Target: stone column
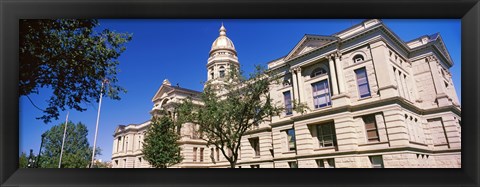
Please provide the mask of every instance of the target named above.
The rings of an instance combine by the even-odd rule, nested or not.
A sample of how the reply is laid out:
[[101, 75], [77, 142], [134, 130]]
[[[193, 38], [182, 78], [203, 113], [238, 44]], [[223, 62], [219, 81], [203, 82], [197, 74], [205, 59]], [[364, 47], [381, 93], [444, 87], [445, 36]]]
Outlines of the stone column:
[[118, 142], [118, 138], [115, 137], [114, 140], [113, 145], [112, 154], [116, 154], [118, 152], [117, 148]]
[[[333, 91], [333, 95], [337, 95], [339, 94], [337, 80], [337, 75], [335, 66], [334, 61], [334, 55], [328, 55], [329, 65], [329, 74], [332, 81], [331, 81], [333, 85], [332, 84]], [[338, 65], [338, 62], [337, 63]]]
[[399, 74], [400, 72], [401, 71], [397, 70], [395, 72], [394, 70], [395, 79], [397, 84], [396, 84], [399, 95], [399, 96], [404, 97], [403, 87], [401, 81], [402, 83], [402, 81]]
[[296, 69], [295, 67], [295, 73], [296, 73], [298, 89], [297, 88], [298, 96], [298, 102], [302, 102], [306, 99], [304, 95], [305, 90], [304, 87], [304, 79], [302, 75], [302, 71], [301, 67], [297, 67]]
[[445, 91], [445, 87], [440, 74], [439, 71], [437, 64], [438, 64], [436, 57], [432, 55], [427, 57], [427, 61], [428, 61], [431, 72], [432, 78], [433, 76], [434, 85], [436, 93], [436, 97], [437, 101], [439, 107], [449, 105], [451, 104]]
[[295, 102], [298, 102], [299, 98], [298, 90], [297, 87], [298, 89], [297, 75], [295, 69], [291, 69], [289, 70], [292, 75], [293, 88], [292, 89], [293, 94], [293, 98]]
[[340, 59], [341, 54], [339, 53], [335, 53], [334, 58], [335, 58], [336, 68], [338, 78], [339, 90], [340, 94], [342, 94], [346, 92], [345, 84], [346, 84], [344, 77], [343, 71], [343, 67], [341, 62]]
[[400, 83], [399, 87], [401, 88], [403, 96], [404, 99], [408, 100], [408, 95], [406, 89], [405, 81], [403, 72], [400, 71], [400, 74], [398, 75], [399, 77]]
[[[346, 82], [344, 78], [342, 61], [341, 63], [340, 58], [341, 54], [337, 51], [337, 52], [333, 54], [330, 58], [334, 60], [333, 62], [335, 65], [335, 70], [336, 70], [331, 77], [337, 77], [337, 79], [339, 94], [332, 96], [332, 105], [335, 107], [339, 106], [348, 105], [350, 104], [350, 100], [345, 88], [346, 84]], [[331, 83], [334, 84], [335, 86], [335, 83]]]
[[388, 52], [386, 44], [382, 41], [377, 41], [377, 42], [370, 44], [370, 48], [372, 56], [373, 64], [374, 64], [375, 72], [377, 76], [378, 85], [381, 99], [391, 97], [398, 96], [397, 88], [394, 84], [394, 77], [393, 68], [388, 59]]
[[404, 87], [406, 94], [406, 96], [409, 101], [412, 101], [412, 97], [411, 96], [409, 86], [408, 88], [409, 82], [408, 84], [406, 76], [404, 73], [403, 78]]

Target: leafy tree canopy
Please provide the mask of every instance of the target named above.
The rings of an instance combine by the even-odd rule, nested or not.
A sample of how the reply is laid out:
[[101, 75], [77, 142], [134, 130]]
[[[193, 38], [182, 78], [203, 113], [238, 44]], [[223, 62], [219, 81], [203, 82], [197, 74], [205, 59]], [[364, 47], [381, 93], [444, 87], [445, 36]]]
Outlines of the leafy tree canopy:
[[177, 142], [181, 138], [175, 131], [175, 126], [173, 122], [169, 117], [164, 116], [162, 117], [153, 117], [152, 122], [145, 136], [142, 151], [144, 155], [144, 159], [148, 161], [153, 167], [158, 168], [166, 168], [179, 163], [184, 159], [180, 154], [181, 149]]
[[28, 166], [28, 157], [25, 152], [23, 152], [20, 154], [19, 161], [19, 168], [27, 168]]
[[[90, 164], [92, 152], [92, 147], [90, 147], [87, 137], [88, 133], [88, 130], [86, 126], [80, 122], [76, 124], [69, 122], [67, 126], [67, 130], [65, 138], [63, 154], [62, 159], [61, 168], [86, 168]], [[45, 136], [43, 144], [44, 148], [40, 155], [39, 163], [41, 168], [58, 168], [63, 137], [64, 131], [65, 123], [64, 123], [54, 126], [49, 130], [45, 132]], [[101, 150], [97, 147], [96, 155], [100, 155]]]
[[[101, 84], [105, 79], [109, 81], [105, 86], [107, 92], [106, 96], [112, 99], [119, 100], [119, 93], [127, 91], [123, 88], [117, 85], [117, 77], [119, 61], [117, 60], [121, 53], [125, 51], [127, 42], [131, 41], [131, 34], [125, 33], [118, 33], [105, 29], [99, 33], [93, 29], [100, 24], [96, 19], [58, 19], [26, 20], [20, 20], [19, 55], [20, 66], [19, 95], [27, 97], [33, 105], [43, 111], [44, 115], [38, 118], [46, 123], [50, 122], [52, 118], [58, 120], [59, 111], [68, 108], [72, 108], [78, 111], [85, 111], [87, 107], [82, 107], [81, 104], [97, 101], [101, 90]], [[27, 95], [37, 94], [42, 87], [52, 88], [53, 93], [48, 101], [48, 106], [45, 110], [37, 107]]]
[[[235, 168], [238, 157], [241, 139], [246, 132], [255, 128], [260, 124], [270, 121], [273, 116], [277, 116], [285, 109], [278, 104], [274, 102], [270, 96], [270, 87], [275, 84], [279, 84], [279, 77], [273, 72], [268, 71], [258, 65], [254, 72], [247, 78], [233, 68], [222, 84], [213, 84], [207, 83], [201, 97], [203, 104], [194, 104], [191, 99], [184, 100], [177, 108], [179, 117], [181, 121], [192, 122], [199, 125], [199, 129], [203, 135], [202, 137], [208, 144], [218, 148], [230, 163], [231, 168]], [[298, 103], [294, 108], [297, 111], [303, 111], [306, 105]]]

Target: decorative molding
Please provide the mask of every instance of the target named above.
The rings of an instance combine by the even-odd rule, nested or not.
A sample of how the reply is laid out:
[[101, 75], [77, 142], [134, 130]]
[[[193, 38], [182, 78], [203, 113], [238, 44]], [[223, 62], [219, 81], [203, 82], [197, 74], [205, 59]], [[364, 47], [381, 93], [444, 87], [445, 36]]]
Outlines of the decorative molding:
[[433, 55], [428, 56], [426, 58], [427, 62], [437, 61], [437, 58]]

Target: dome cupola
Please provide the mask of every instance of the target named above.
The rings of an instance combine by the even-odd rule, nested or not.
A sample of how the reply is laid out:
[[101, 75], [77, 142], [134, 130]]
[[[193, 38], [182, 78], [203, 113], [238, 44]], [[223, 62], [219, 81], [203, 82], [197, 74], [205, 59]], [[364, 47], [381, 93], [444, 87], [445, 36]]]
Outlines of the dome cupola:
[[226, 50], [232, 52], [236, 57], [236, 51], [233, 43], [226, 35], [226, 31], [227, 31], [222, 22], [222, 25], [219, 30], [219, 35], [217, 39], [213, 42], [210, 52], [210, 55], [211, 57], [214, 53], [215, 52], [222, 50]]

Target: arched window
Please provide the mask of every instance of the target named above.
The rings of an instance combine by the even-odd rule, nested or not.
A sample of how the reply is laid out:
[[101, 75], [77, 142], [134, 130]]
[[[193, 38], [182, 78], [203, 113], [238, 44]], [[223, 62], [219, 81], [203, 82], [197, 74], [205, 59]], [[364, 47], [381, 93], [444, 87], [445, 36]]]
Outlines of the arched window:
[[213, 68], [211, 68], [209, 69], [210, 75], [210, 79], [214, 79], [214, 73]]
[[311, 78], [321, 75], [328, 73], [326, 72], [328, 71], [323, 68], [317, 68], [313, 70], [310, 76]]
[[364, 57], [362, 55], [358, 54], [353, 57], [353, 62], [355, 63], [364, 61]]
[[220, 66], [219, 70], [219, 74], [220, 78], [223, 78], [225, 75], [225, 70], [224, 66]]

